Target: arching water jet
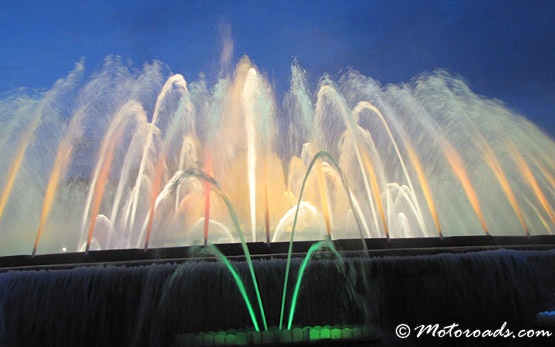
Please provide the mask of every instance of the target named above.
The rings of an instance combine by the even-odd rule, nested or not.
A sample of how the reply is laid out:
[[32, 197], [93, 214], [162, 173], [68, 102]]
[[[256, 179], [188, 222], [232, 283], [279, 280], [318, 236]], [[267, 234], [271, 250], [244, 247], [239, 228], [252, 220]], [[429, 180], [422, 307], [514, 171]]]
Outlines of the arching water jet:
[[[243, 57], [232, 77], [223, 77], [209, 90], [205, 78], [187, 85], [184, 78], [176, 74], [166, 79], [162, 67], [156, 64], [131, 72], [114, 58], [79, 91], [74, 81], [56, 86], [43, 97], [1, 100], [0, 109], [11, 114], [0, 125], [17, 133], [0, 145], [0, 158], [8, 163], [0, 173], [4, 185], [0, 195], [1, 224], [6, 252], [21, 253], [17, 239], [28, 244], [35, 235], [26, 233], [23, 239], [14, 235], [35, 223], [41, 225], [38, 240], [51, 225], [56, 227], [43, 248], [48, 253], [61, 249], [78, 250], [94, 241], [95, 225], [104, 215], [114, 230], [109, 247], [100, 236], [95, 240], [101, 248], [142, 247], [148, 239], [151, 247], [189, 244], [179, 236], [186, 234], [197, 220], [210, 224], [211, 219], [231, 228], [232, 220], [222, 216], [223, 209], [213, 190], [179, 183], [157, 207], [156, 202], [176, 172], [202, 168], [217, 179], [235, 207], [239, 224], [249, 230], [248, 240], [273, 241], [278, 223], [296, 204], [304, 173], [314, 154], [304, 153], [303, 144], [313, 145], [313, 152], [323, 149], [331, 153], [351, 184], [351, 208], [332, 167], [318, 162], [304, 197], [322, 217], [325, 233], [339, 239], [355, 237], [354, 213], [360, 216], [364, 237], [400, 237], [404, 229], [408, 237], [475, 235], [480, 230], [507, 236], [552, 233], [553, 227], [554, 166], [547, 153], [554, 142], [500, 103], [474, 95], [461, 81], [442, 73], [425, 75], [408, 84], [382, 87], [357, 73], [348, 72], [337, 83], [325, 76], [311, 96], [304, 69], [293, 63], [290, 89], [281, 103], [277, 102], [275, 92], [262, 72]], [[129, 118], [117, 114], [123, 107], [136, 110]], [[519, 150], [521, 160], [505, 145], [507, 141]], [[63, 247], [56, 247], [55, 237], [63, 239]], [[35, 200], [38, 194], [44, 197], [41, 207]], [[212, 170], [207, 166], [210, 155]]]
[[[340, 100], [338, 101], [340, 109], [340, 116], [347, 130], [344, 135], [349, 136], [343, 141], [350, 141], [360, 170], [374, 219], [375, 229], [379, 230], [377, 215], [374, 206], [374, 199], [378, 208], [380, 219], [384, 228], [386, 237], [389, 237], [389, 234], [384, 212], [377, 176], [371, 161], [367, 156], [365, 152], [362, 152], [358, 141], [358, 133], [355, 129], [349, 116], [349, 112]], [[318, 100], [316, 104], [316, 114], [315, 121], [317, 126], [321, 128], [322, 116], [326, 96], [334, 100], [338, 97], [334, 88], [328, 85], [323, 85], [318, 92]]]
[[[416, 217], [420, 225], [422, 232], [426, 233], [426, 228], [422, 217], [422, 213], [417, 199], [415, 195], [413, 185], [402, 156], [400, 152], [396, 141], [381, 111], [369, 102], [359, 102], [352, 112], [356, 123], [360, 117], [360, 113], [365, 109], [369, 110], [378, 116], [379, 120], [383, 125], [394, 149], [406, 179], [411, 192], [410, 196], [416, 209]], [[422, 188], [430, 209], [433, 216], [437, 216], [435, 209], [435, 205], [428, 185], [424, 175], [419, 175], [421, 182]], [[437, 217], [433, 217], [439, 234], [441, 234], [441, 230]], [[410, 158], [418, 161], [416, 156]], [[407, 144], [404, 138], [407, 147], [410, 147], [410, 144]], [[415, 167], [419, 165], [416, 163]]]
[[133, 230], [139, 195], [142, 183], [142, 177], [145, 169], [148, 156], [153, 139], [155, 128], [158, 122], [160, 112], [166, 97], [171, 88], [175, 85], [178, 88], [188, 89], [186, 83], [182, 75], [177, 74], [170, 77], [166, 82], [157, 98], [156, 103], [145, 144], [137, 177], [134, 188], [134, 192], [131, 207], [131, 212], [129, 221], [126, 221], [126, 230]]
[[27, 148], [31, 141], [34, 133], [41, 119], [37, 117], [32, 123], [29, 127], [24, 134], [21, 142], [15, 155], [9, 171], [7, 180], [4, 184], [2, 195], [0, 197], [0, 220], [2, 219], [3, 213], [9, 198], [15, 182], [18, 173], [23, 161]]
[[73, 151], [73, 145], [75, 141], [82, 133], [82, 119], [84, 115], [83, 111], [78, 111], [77, 115], [72, 118], [65, 136], [62, 140], [58, 147], [58, 150], [53, 164], [51, 173], [44, 197], [42, 210], [33, 248], [32, 256], [35, 256], [37, 251], [40, 240], [43, 232], [53, 203], [57, 192], [60, 179], [63, 177], [70, 162]]
[[130, 101], [124, 105], [116, 114], [105, 134], [104, 138], [101, 145], [100, 154], [90, 185], [92, 188], [89, 192], [83, 214], [81, 226], [81, 235], [83, 236], [85, 232], [87, 217], [90, 218], [86, 241], [85, 253], [88, 253], [93, 235], [97, 217], [98, 216], [104, 192], [113, 162], [117, 143], [121, 141], [125, 131], [129, 124], [138, 123], [141, 121], [142, 108], [138, 102], [134, 101]]
[[532, 189], [536, 197], [545, 211], [549, 217], [552, 223], [555, 224], [555, 214], [549, 202], [543, 192], [531, 170], [527, 163], [518, 150], [512, 144], [508, 144], [508, 148], [509, 147], [515, 161], [521, 171], [522, 174]]
[[447, 141], [443, 141], [443, 148], [444, 154], [448, 161], [453, 171], [458, 178], [460, 182], [463, 187], [467, 197], [471, 204], [475, 212], [486, 235], [489, 235], [489, 231], [487, 226], [481, 209], [480, 204], [478, 197], [468, 176], [465, 169], [463, 161], [460, 155]]

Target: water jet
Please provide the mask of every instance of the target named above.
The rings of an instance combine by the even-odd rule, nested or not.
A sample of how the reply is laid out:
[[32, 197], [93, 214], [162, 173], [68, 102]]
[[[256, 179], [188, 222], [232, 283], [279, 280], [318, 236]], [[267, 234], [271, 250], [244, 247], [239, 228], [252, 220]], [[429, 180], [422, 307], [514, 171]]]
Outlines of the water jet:
[[[204, 80], [189, 82], [181, 75], [162, 76], [163, 65], [157, 62], [138, 72], [108, 58], [104, 70], [116, 70], [125, 83], [109, 73], [99, 73], [82, 82], [74, 77], [83, 73], [83, 64], [38, 100], [22, 100], [15, 113], [2, 115], [2, 121], [19, 141], [0, 143], [0, 153], [8, 165], [1, 170], [0, 227], [0, 343], [10, 345], [67, 345], [116, 343], [130, 345], [178, 344], [203, 338], [236, 341], [294, 341], [295, 334], [347, 344], [354, 341], [331, 337], [352, 326], [373, 331], [356, 341], [387, 344], [397, 323], [417, 324], [432, 319], [448, 323], [458, 311], [462, 324], [496, 324], [500, 318], [517, 327], [531, 327], [546, 320], [537, 314], [555, 309], [554, 247], [555, 166], [549, 153], [555, 153], [555, 141], [501, 103], [476, 95], [459, 78], [440, 71], [423, 74], [407, 84], [385, 86], [352, 70], [336, 81], [325, 75], [310, 93], [302, 67], [293, 63], [290, 90], [281, 104], [265, 75], [245, 56], [231, 76], [221, 76], [210, 90]], [[69, 117], [57, 108], [62, 98], [74, 98]], [[507, 306], [484, 313], [488, 301], [508, 302]], [[56, 118], [55, 137], [44, 136], [53, 130], [51, 118]]]

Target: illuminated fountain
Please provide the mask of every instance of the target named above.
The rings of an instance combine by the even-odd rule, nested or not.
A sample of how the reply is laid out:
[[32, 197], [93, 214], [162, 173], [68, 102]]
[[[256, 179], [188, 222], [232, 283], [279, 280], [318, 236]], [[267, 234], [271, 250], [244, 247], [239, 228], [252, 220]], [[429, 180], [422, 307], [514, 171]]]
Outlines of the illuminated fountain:
[[527, 121], [497, 102], [474, 95], [463, 81], [441, 72], [420, 76], [408, 84], [383, 86], [355, 72], [348, 72], [336, 82], [324, 75], [314, 93], [309, 90], [303, 69], [294, 63], [290, 90], [280, 104], [265, 77], [244, 57], [232, 77], [219, 79], [211, 89], [204, 79], [188, 84], [180, 74], [164, 80], [165, 70], [160, 64], [146, 65], [143, 71], [130, 72], [116, 59], [109, 59], [102, 71], [85, 81], [82, 64], [49, 91], [34, 98], [16, 95], [2, 101], [3, 140], [0, 147], [3, 163], [0, 211], [3, 245], [1, 255], [29, 254], [29, 244], [34, 240], [33, 254], [100, 249], [138, 248], [238, 242], [228, 211], [200, 179], [182, 174], [190, 170], [202, 171], [213, 177], [234, 208], [248, 242], [289, 240], [290, 221], [309, 162], [318, 151], [328, 152], [346, 177], [356, 208], [350, 208], [338, 174], [325, 160], [318, 164], [308, 182], [302, 205], [310, 224], [298, 231], [299, 239], [319, 239], [326, 234], [335, 239], [360, 238], [353, 216], [361, 215], [364, 238], [430, 237], [485, 234], [513, 236], [551, 234], [555, 221], [555, 167], [551, 155], [555, 150], [555, 142]]
[[[108, 59], [101, 71], [86, 79], [82, 63], [45, 93], [32, 96], [15, 94], [1, 101], [0, 155], [4, 164], [0, 170], [0, 256], [51, 254], [119, 249], [158, 249], [187, 246], [207, 246], [211, 256], [226, 262], [234, 278], [248, 278], [253, 287], [245, 291], [246, 297], [258, 297], [260, 312], [251, 314], [253, 326], [264, 320], [256, 273], [247, 246], [265, 242], [267, 247], [290, 241], [284, 274], [280, 329], [284, 323], [284, 302], [298, 294], [287, 294], [290, 264], [294, 262], [302, 275], [302, 264], [292, 258], [294, 242], [357, 239], [363, 250], [370, 239], [439, 239], [462, 236], [520, 236], [525, 240], [534, 236], [551, 235], [555, 226], [555, 142], [535, 126], [500, 103], [474, 94], [461, 79], [439, 71], [417, 77], [407, 84], [385, 86], [352, 70], [336, 80], [324, 75], [313, 92], [309, 89], [304, 70], [295, 62], [291, 69], [291, 87], [281, 102], [265, 76], [245, 57], [239, 62], [232, 76], [222, 77], [211, 87], [203, 76], [192, 83], [158, 63], [146, 64], [142, 71], [128, 69], [117, 59]], [[248, 264], [241, 276], [214, 245], [240, 243]], [[320, 245], [342, 257], [328, 241]]]

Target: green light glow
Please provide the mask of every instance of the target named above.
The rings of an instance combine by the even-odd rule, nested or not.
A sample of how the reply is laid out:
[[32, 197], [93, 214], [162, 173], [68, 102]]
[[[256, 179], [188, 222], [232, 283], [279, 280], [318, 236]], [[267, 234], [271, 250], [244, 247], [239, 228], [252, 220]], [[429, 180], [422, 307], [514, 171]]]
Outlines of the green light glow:
[[361, 237], [363, 250], [368, 251], [364, 239], [363, 230], [358, 213], [354, 206], [349, 188], [348, 187], [347, 181], [338, 165], [329, 153], [320, 150], [313, 158], [307, 170], [302, 183], [294, 218], [292, 228], [290, 241], [288, 251], [285, 276], [280, 315], [279, 328], [281, 330], [283, 326], [283, 322], [287, 292], [288, 279], [290, 270], [290, 266], [294, 240], [295, 231], [299, 212], [303, 194], [308, 178], [316, 162], [321, 158], [325, 158], [329, 165], [337, 172], [341, 179], [342, 185], [346, 192], [350, 205], [352, 211]]
[[316, 341], [320, 340], [320, 331], [317, 329], [310, 329], [309, 332], [309, 340], [312, 341]]
[[369, 341], [379, 341], [379, 338], [371, 327], [358, 325], [336, 326], [331, 326], [327, 325], [321, 326], [317, 325], [312, 327], [299, 327], [289, 330], [277, 330], [277, 327], [270, 327], [268, 331], [238, 330], [231, 329], [226, 331], [190, 333], [177, 336], [175, 341], [177, 346], [187, 346], [191, 345], [202, 346], [227, 346], [250, 345], [269, 345], [273, 346], [283, 344], [288, 344], [292, 343], [297, 344], [307, 342], [314, 343], [320, 341], [330, 341], [330, 340], [347, 342], [353, 340], [367, 339]]
[[313, 253], [323, 247], [327, 246], [338, 258], [338, 259], [342, 259], [340, 254], [336, 250], [332, 242], [325, 240], [327, 241], [321, 241], [314, 244], [310, 247], [302, 263], [297, 277], [297, 281], [295, 285], [290, 307], [289, 318], [287, 329], [289, 330], [291, 329], [295, 311], [298, 299], [298, 295], [300, 291], [302, 279], [307, 266], [312, 257]]
[[[188, 177], [196, 177], [202, 181], [210, 183], [212, 192], [213, 190], [217, 195], [225, 204], [239, 236], [244, 254], [248, 265], [256, 295], [260, 313], [265, 330], [268, 330], [265, 314], [261, 297], [251, 257], [238, 220], [232, 205], [229, 199], [222, 190], [221, 190], [217, 181], [205, 173], [197, 169], [192, 169], [183, 173], [181, 179]], [[223, 258], [226, 257], [220, 253]], [[211, 248], [214, 249], [215, 245]]]
[[256, 330], [256, 331], [260, 331], [256, 317], [253, 309], [245, 289], [245, 287], [241, 279], [233, 265], [229, 261], [215, 246], [209, 244], [207, 246], [220, 261], [224, 263], [232, 275], [234, 279], [246, 305], [251, 319]]

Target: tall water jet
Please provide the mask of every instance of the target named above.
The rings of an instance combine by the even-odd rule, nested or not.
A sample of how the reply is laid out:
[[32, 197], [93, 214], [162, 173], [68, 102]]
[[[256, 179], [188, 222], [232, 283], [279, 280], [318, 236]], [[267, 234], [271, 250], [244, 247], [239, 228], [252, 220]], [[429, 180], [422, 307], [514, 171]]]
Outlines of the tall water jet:
[[[351, 70], [335, 82], [325, 75], [312, 93], [303, 70], [296, 61], [291, 67], [291, 86], [282, 103], [262, 72], [245, 57], [239, 62], [232, 77], [222, 74], [211, 89], [205, 78], [188, 84], [182, 76], [169, 73], [156, 63], [131, 73], [114, 58], [78, 92], [76, 83], [56, 86], [42, 99], [12, 99], [2, 108], [13, 113], [7, 124], [21, 138], [1, 142], [0, 153], [10, 163], [2, 173], [4, 185], [0, 197], [1, 220], [4, 234], [11, 235], [37, 220], [39, 231], [34, 235], [37, 245], [50, 220], [57, 231], [51, 238], [63, 236], [65, 249], [118, 248], [183, 246], [198, 242], [210, 244], [210, 229], [215, 228], [214, 243], [229, 239], [223, 230], [231, 230], [232, 221], [207, 185], [191, 179], [168, 186], [176, 173], [201, 168], [217, 180], [235, 208], [240, 225], [249, 230], [249, 241], [281, 239], [289, 230], [282, 221], [296, 205], [306, 169], [317, 151], [326, 150], [339, 164], [352, 189], [350, 206], [333, 169], [324, 162], [316, 164], [314, 175], [308, 179], [303, 206], [314, 206], [329, 238], [355, 238], [354, 214], [360, 215], [365, 237], [402, 237], [475, 235], [479, 232], [494, 235], [550, 234], [555, 226], [553, 209], [555, 168], [546, 152], [554, 142], [500, 103], [475, 95], [457, 78], [440, 71], [420, 76], [409, 84], [384, 86]], [[63, 96], [69, 100], [59, 121], [50, 121], [49, 101]], [[102, 233], [116, 242], [95, 237], [95, 224], [102, 220]], [[46, 168], [52, 163], [50, 176], [31, 179]], [[8, 236], [15, 253], [21, 252], [15, 236]], [[30, 202], [40, 193], [44, 203], [38, 208]], [[47, 140], [53, 128], [62, 140]], [[539, 136], [529, 140], [518, 128]], [[49, 241], [46, 252], [60, 252]]]
[[329, 198], [325, 175], [322, 167], [323, 163], [317, 166], [317, 170], [318, 183], [320, 194], [320, 198], [322, 202], [322, 211], [323, 211], [326, 228], [327, 235], [331, 238], [331, 222], [329, 202]]
[[[119, 177], [116, 191], [112, 205], [112, 209], [110, 215], [110, 220], [115, 222], [116, 221], [120, 211], [120, 204], [123, 197], [125, 186], [128, 182], [131, 168], [134, 166], [136, 158], [136, 153], [142, 154], [144, 147], [144, 142], [149, 136], [151, 129], [151, 125], [147, 122], [146, 115], [142, 109], [140, 112], [141, 116], [141, 120], [136, 133], [134, 134], [122, 164], [121, 172]], [[151, 147], [151, 155], [154, 151]]]
[[[178, 130], [182, 130], [186, 135], [195, 137], [194, 120], [192, 117], [194, 110], [189, 98], [189, 92], [185, 81], [182, 76], [178, 76], [176, 84], [179, 86], [178, 107], [170, 121], [160, 152], [160, 157], [155, 167], [155, 174], [151, 190], [151, 196], [145, 240], [144, 249], [147, 251], [154, 220], [154, 216], [156, 211], [156, 203], [159, 197], [160, 190], [167, 158], [169, 154], [173, 138], [181, 139], [177, 136]], [[185, 122], [183, 127], [181, 122]]]
[[181, 87], [186, 89], [186, 84], [182, 75], [174, 75], [167, 80], [157, 98], [155, 108], [153, 114], [152, 119], [144, 148], [138, 175], [134, 188], [134, 193], [131, 208], [131, 212], [129, 224], [126, 228], [132, 230], [133, 228], [136, 214], [139, 195], [141, 188], [143, 176], [142, 178], [145, 167], [153, 137], [154, 130], [157, 125], [161, 108], [168, 92], [175, 84], [177, 88]]
[[[440, 99], [439, 106], [427, 104], [428, 109], [434, 109], [434, 107], [441, 107], [445, 110], [449, 106], [445, 114], [445, 118], [452, 123], [457, 122], [463, 125], [464, 130], [468, 135], [469, 140], [476, 143], [477, 149], [483, 154], [483, 159], [487, 164], [494, 174], [495, 178], [502, 188], [505, 195], [521, 225], [525, 234], [529, 236], [529, 232], [519, 205], [507, 176], [496, 155], [492, 146], [486, 139], [483, 134], [484, 126], [480, 116], [483, 111], [483, 105], [474, 94], [470, 92], [466, 85], [448, 78], [434, 81], [427, 89], [431, 92], [435, 91]], [[445, 86], [451, 84], [453, 88], [444, 88]], [[473, 199], [478, 199], [476, 195]]]
[[89, 226], [87, 234], [85, 252], [88, 252], [91, 244], [97, 216], [98, 215], [105, 188], [114, 158], [116, 146], [117, 142], [121, 141], [125, 131], [128, 127], [132, 127], [134, 123], [139, 124], [144, 114], [141, 105], [135, 101], [130, 101], [124, 105], [116, 114], [104, 136], [100, 151], [100, 155], [90, 184], [92, 188], [89, 192], [82, 219], [81, 230], [82, 235], [84, 235], [87, 217], [90, 218]]
[[[414, 188], [403, 159], [392, 133], [382, 113], [373, 105], [367, 102], [359, 102], [353, 111], [353, 116], [357, 124], [361, 114], [361, 112], [366, 109], [376, 114], [383, 125], [394, 149], [409, 187], [410, 188], [411, 198], [416, 208], [415, 214], [423, 232], [425, 232], [425, 228], [421, 210], [418, 201], [414, 194]], [[433, 200], [429, 191], [428, 185], [425, 179], [421, 179], [422, 186], [425, 196], [434, 217], [436, 214]], [[434, 218], [439, 234], [441, 229], [439, 226], [439, 222]], [[416, 162], [418, 161], [415, 155], [412, 159]], [[415, 167], [419, 166], [418, 162]], [[410, 154], [411, 149], [409, 149]]]
[[[18, 141], [0, 140], [0, 157], [9, 163], [0, 173], [4, 185], [0, 201], [0, 230], [11, 255], [21, 252], [12, 235], [20, 234], [25, 248], [29, 245], [27, 224], [39, 224], [32, 256], [8, 257], [0, 266], [22, 259], [24, 265], [53, 267], [52, 259], [68, 260], [59, 271], [0, 271], [0, 344], [18, 344], [19, 336], [44, 335], [56, 343], [103, 340], [106, 331], [125, 334], [137, 345], [189, 344], [194, 339], [216, 344], [204, 330], [237, 329], [235, 336], [250, 334], [251, 342], [277, 335], [271, 325], [279, 325], [281, 337], [272, 342], [295, 342], [293, 337], [309, 330], [312, 339], [325, 339], [351, 327], [321, 327], [321, 333], [307, 326], [349, 323], [373, 327], [372, 315], [386, 317], [388, 324], [398, 324], [399, 312], [417, 312], [410, 323], [434, 315], [451, 320], [449, 306], [484, 318], [482, 298], [507, 302], [496, 317], [516, 317], [529, 323], [532, 310], [544, 310], [552, 283], [552, 248], [550, 235], [554, 229], [555, 167], [549, 154], [555, 151], [555, 142], [502, 104], [475, 95], [459, 79], [440, 72], [420, 76], [408, 84], [383, 86], [351, 70], [334, 82], [326, 75], [312, 92], [302, 68], [294, 61], [291, 71], [291, 86], [282, 103], [267, 77], [246, 57], [240, 61], [233, 76], [221, 73], [212, 89], [204, 76], [192, 83], [156, 64], [139, 71], [129, 71], [117, 62], [108, 63], [79, 93], [61, 93], [76, 106], [59, 117], [63, 126], [48, 123], [51, 111], [40, 111], [41, 100], [22, 99], [19, 106], [0, 109], [18, 109], [10, 123]], [[69, 312], [85, 312], [63, 321], [63, 333], [48, 319], [66, 299]], [[464, 251], [504, 246], [526, 250], [471, 254]], [[517, 287], [515, 294], [483, 289], [497, 287], [500, 278], [504, 288]], [[73, 267], [100, 259], [102, 266]], [[62, 141], [47, 138], [54, 127]], [[70, 254], [36, 254], [41, 237], [50, 241], [41, 243], [40, 252]], [[419, 296], [405, 283], [419, 283]], [[32, 201], [43, 195], [42, 210]], [[443, 273], [456, 274], [447, 281], [440, 280]], [[469, 304], [476, 288], [480, 298]], [[26, 290], [29, 284], [45, 295]], [[45, 168], [51, 169], [51, 176], [42, 178]], [[52, 228], [63, 229], [56, 234], [44, 232]], [[35, 317], [22, 320], [24, 311]], [[84, 332], [74, 340], [73, 331]]]
[[555, 189], [555, 176], [549, 172], [547, 168], [546, 168], [538, 161], [536, 160], [534, 161], [536, 165], [540, 170], [544, 177], [548, 180], [551, 185], [551, 190]]
[[5, 182], [4, 189], [0, 198], [0, 219], [1, 221], [4, 210], [13, 187], [18, 173], [23, 161], [25, 153], [35, 131], [41, 119], [37, 117], [32, 123], [23, 135], [23, 137], [18, 149], [14, 156], [14, 158], [9, 171], [7, 181]]
[[[208, 241], [208, 232], [210, 217], [210, 186], [207, 181], [204, 186], [204, 199], [205, 203], [204, 208], [204, 224], [203, 231], [204, 241], [204, 245], [207, 245]], [[212, 162], [212, 158], [209, 152], [205, 156], [205, 172], [209, 175], [213, 175]]]
[[297, 304], [298, 296], [301, 285], [303, 278], [304, 273], [309, 262], [313, 256], [313, 253], [319, 250], [324, 247], [328, 247], [335, 256], [341, 261], [342, 257], [337, 251], [333, 245], [330, 241], [321, 241], [313, 244], [308, 250], [304, 260], [300, 266], [299, 271], [291, 300], [291, 304], [290, 306], [287, 327], [289, 330], [292, 328], [293, 320]]
[[[297, 204], [295, 208], [295, 211], [287, 256], [285, 275], [282, 297], [279, 325], [279, 329], [281, 330], [283, 325], [284, 317], [285, 302], [287, 295], [287, 290], [293, 245], [295, 238], [295, 232], [304, 191], [309, 176], [317, 161], [326, 159], [331, 166], [335, 169], [341, 178], [341, 182], [345, 192], [348, 197], [350, 206], [354, 212], [355, 209], [349, 188], [345, 178], [338, 166], [327, 152], [322, 151], [315, 154], [313, 159], [309, 165], [302, 183]], [[358, 227], [364, 250], [367, 251], [362, 230], [362, 225], [359, 216], [355, 213], [355, 219]]]
[[467, 197], [471, 204], [479, 220], [486, 235], [490, 234], [489, 233], [482, 211], [478, 197], [468, 176], [465, 169], [463, 161], [460, 155], [447, 141], [443, 142], [444, 148], [444, 153], [449, 163], [455, 174], [458, 178], [460, 182], [463, 187]]
[[555, 214], [549, 202], [543, 192], [531, 170], [526, 162], [517, 149], [513, 145], [509, 144], [509, 147], [514, 157], [516, 163], [521, 171], [523, 176], [526, 180], [532, 189], [535, 195], [538, 200], [553, 224], [555, 224]]
[[35, 241], [33, 247], [32, 255], [35, 256], [38, 248], [39, 243], [53, 203], [55, 198], [60, 180], [63, 176], [70, 162], [73, 149], [73, 145], [76, 139], [81, 135], [82, 117], [84, 117], [84, 113], [78, 111], [77, 115], [74, 116], [71, 121], [66, 134], [58, 147], [58, 151], [55, 158], [43, 202], [42, 212], [41, 212], [39, 225], [37, 231]]
[[417, 173], [418, 178], [422, 187], [425, 199], [432, 215], [433, 220], [439, 235], [441, 237], [443, 236], [442, 229], [439, 220], [438, 214], [428, 181], [425, 175], [423, 170], [422, 165], [415, 151], [410, 143], [405, 143], [405, 147], [409, 156], [410, 160], [414, 167]]
[[480, 144], [484, 153], [486, 161], [494, 173], [503, 189], [521, 224], [526, 235], [530, 237], [530, 233], [527, 226], [523, 215], [519, 205], [509, 182], [499, 162], [494, 154], [492, 149], [482, 137], [480, 137]]
[[267, 239], [269, 239], [269, 225], [268, 204], [267, 161], [270, 155], [270, 144], [273, 140], [272, 132], [272, 127], [273, 107], [271, 97], [268, 93], [267, 88], [254, 67], [250, 67], [246, 75], [241, 97], [242, 104], [244, 105], [246, 134], [247, 158], [247, 171], [248, 177], [252, 241], [256, 241], [256, 215], [257, 217], [256, 205], [257, 185], [261, 184], [257, 180], [257, 165], [263, 168], [262, 188], [265, 196], [263, 202], [265, 205], [263, 209], [265, 215], [264, 219], [268, 220], [266, 224]]
[[[432, 134], [432, 139], [437, 142], [440, 150], [447, 162], [451, 171], [457, 179], [457, 183], [461, 185], [463, 189], [468, 202], [469, 202], [485, 234], [489, 235], [489, 230], [484, 217], [478, 196], [470, 179], [467, 172], [464, 161], [459, 152], [455, 147], [448, 139], [443, 129], [436, 119], [432, 118], [430, 113], [426, 108], [428, 100], [419, 101], [419, 99], [422, 88], [425, 92], [434, 87], [436, 80], [432, 78], [429, 83], [433, 86], [428, 89], [428, 85], [419, 80], [417, 86], [416, 91], [412, 91], [407, 87], [403, 90], [392, 89], [392, 93], [399, 93], [411, 101], [416, 99], [415, 108], [414, 112], [420, 115], [417, 121], [423, 128], [423, 130]], [[439, 106], [440, 110], [444, 105], [442, 102]], [[440, 94], [443, 89], [436, 93]]]
[[245, 106], [245, 121], [247, 141], [247, 167], [249, 187], [250, 216], [251, 222], [252, 242], [256, 241], [256, 169], [257, 149], [255, 139], [255, 123], [254, 105], [251, 104], [252, 100], [257, 98], [253, 94], [257, 89], [257, 74], [255, 68], [250, 68], [247, 74], [242, 95], [242, 101]]
[[376, 171], [365, 151], [361, 151], [361, 147], [359, 143], [359, 136], [358, 129], [353, 125], [350, 117], [350, 113], [335, 90], [330, 85], [323, 85], [318, 92], [318, 101], [316, 105], [316, 120], [317, 126], [321, 126], [325, 106], [325, 100], [328, 96], [334, 102], [338, 102], [340, 116], [346, 129], [343, 135], [344, 141], [347, 146], [351, 145], [361, 173], [368, 200], [370, 204], [374, 218], [375, 228], [379, 230], [377, 215], [374, 206], [374, 199], [378, 208], [378, 213], [384, 229], [386, 237], [389, 237], [389, 233], [382, 202], [380, 190]]

